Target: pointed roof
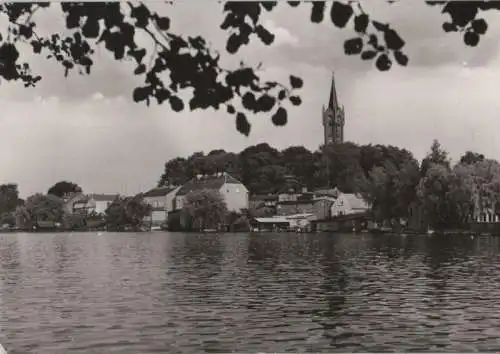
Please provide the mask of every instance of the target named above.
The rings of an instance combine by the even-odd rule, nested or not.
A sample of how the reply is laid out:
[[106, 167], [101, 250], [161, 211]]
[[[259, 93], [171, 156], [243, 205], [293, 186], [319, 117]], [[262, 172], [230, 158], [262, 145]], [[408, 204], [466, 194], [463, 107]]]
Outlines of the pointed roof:
[[331, 111], [336, 111], [338, 108], [338, 100], [336, 91], [334, 74], [332, 71], [331, 91], [330, 92], [328, 107], [327, 108], [333, 110]]
[[147, 198], [148, 197], [161, 197], [165, 196], [177, 188], [178, 187], [170, 186], [165, 186], [161, 187], [156, 187], [151, 189], [143, 194], [143, 197]]
[[242, 183], [224, 171], [223, 173], [220, 173], [212, 175], [200, 175], [192, 179], [182, 186], [178, 191], [176, 195], [181, 196], [185, 195], [195, 190], [209, 189], [210, 190], [218, 190], [225, 184], [242, 184]]

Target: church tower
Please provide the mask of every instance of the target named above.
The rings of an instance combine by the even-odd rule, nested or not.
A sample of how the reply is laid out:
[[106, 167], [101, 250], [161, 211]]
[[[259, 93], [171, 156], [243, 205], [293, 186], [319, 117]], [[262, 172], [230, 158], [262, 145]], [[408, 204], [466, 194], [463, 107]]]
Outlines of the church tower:
[[331, 88], [328, 106], [326, 108], [323, 106], [322, 114], [323, 116], [324, 138], [324, 145], [333, 144], [340, 144], [344, 142], [344, 107], [339, 104], [337, 96], [335, 84], [334, 75], [332, 74]]

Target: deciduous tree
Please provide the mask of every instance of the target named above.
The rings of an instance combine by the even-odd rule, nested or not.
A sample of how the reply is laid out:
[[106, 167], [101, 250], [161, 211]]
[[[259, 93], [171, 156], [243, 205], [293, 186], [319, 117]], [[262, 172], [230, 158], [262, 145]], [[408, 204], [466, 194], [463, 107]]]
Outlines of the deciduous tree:
[[143, 224], [145, 219], [151, 212], [151, 206], [146, 203], [141, 195], [130, 197], [123, 197], [121, 196], [117, 197], [105, 211], [106, 224], [109, 230], [119, 231], [123, 231], [128, 229], [133, 230], [139, 230]]
[[34, 225], [36, 227], [38, 222], [43, 222], [48, 221], [56, 223], [62, 223], [64, 212], [64, 201], [60, 198], [54, 195], [34, 194], [26, 199], [25, 203], [16, 210], [16, 215], [20, 226], [31, 229]]
[[214, 190], [203, 189], [189, 192], [185, 197], [185, 200], [182, 212], [189, 225], [194, 229], [202, 230], [203, 229], [215, 228], [226, 219], [227, 211], [227, 207], [222, 195], [218, 191]]
[[49, 189], [47, 193], [56, 196], [60, 198], [64, 198], [72, 194], [80, 193], [82, 192], [82, 188], [76, 184], [72, 182], [66, 181], [60, 181], [55, 184], [51, 187]]
[[459, 228], [469, 221], [474, 209], [473, 196], [473, 192], [468, 184], [453, 170], [441, 164], [430, 164], [427, 169], [426, 175], [422, 178], [417, 189], [417, 194], [423, 206], [431, 227], [435, 229]]

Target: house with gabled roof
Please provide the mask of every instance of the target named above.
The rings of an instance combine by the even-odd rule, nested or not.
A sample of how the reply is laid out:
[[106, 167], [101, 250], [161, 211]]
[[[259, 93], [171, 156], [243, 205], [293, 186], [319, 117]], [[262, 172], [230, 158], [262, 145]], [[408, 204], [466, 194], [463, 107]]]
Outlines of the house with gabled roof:
[[143, 194], [144, 201], [152, 207], [152, 211], [151, 218], [152, 226], [158, 226], [164, 223], [167, 219], [168, 213], [174, 210], [174, 203], [176, 194], [181, 187], [179, 186], [164, 186], [153, 188]]
[[369, 203], [363, 199], [360, 195], [349, 193], [340, 193], [335, 201], [331, 207], [331, 216], [333, 217], [345, 215], [356, 214], [360, 214], [368, 212], [371, 210]]
[[74, 197], [70, 202], [73, 212], [82, 211], [89, 213], [104, 214], [106, 210], [111, 204], [118, 196], [118, 194], [88, 194], [86, 195], [82, 194]]
[[226, 203], [228, 211], [232, 211], [239, 212], [243, 209], [248, 209], [249, 205], [249, 191], [243, 183], [225, 172], [221, 172], [211, 175], [198, 175], [194, 178], [182, 186], [177, 192], [175, 198], [175, 209], [178, 210], [182, 209], [184, 204], [186, 195], [192, 191], [203, 190], [215, 190], [220, 192]]

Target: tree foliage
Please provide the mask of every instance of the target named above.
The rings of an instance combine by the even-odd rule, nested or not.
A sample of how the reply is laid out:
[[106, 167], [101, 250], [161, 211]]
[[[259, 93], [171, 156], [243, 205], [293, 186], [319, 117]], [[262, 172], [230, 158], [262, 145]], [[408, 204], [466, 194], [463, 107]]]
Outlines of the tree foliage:
[[34, 226], [37, 226], [39, 222], [51, 222], [60, 223], [63, 221], [64, 211], [64, 201], [60, 198], [53, 195], [35, 194], [28, 197], [23, 205], [17, 208], [16, 213], [18, 223], [21, 227], [30, 229]]
[[474, 211], [474, 195], [469, 185], [452, 169], [440, 164], [431, 164], [428, 168], [426, 174], [422, 179], [418, 187], [417, 193], [426, 213], [430, 226], [436, 229], [455, 228], [459, 228], [469, 221], [471, 216]]
[[51, 187], [49, 189], [47, 193], [56, 196], [60, 198], [65, 198], [70, 195], [78, 193], [82, 193], [82, 191], [81, 187], [76, 184], [72, 182], [64, 181], [60, 181], [55, 184]]
[[7, 224], [13, 225], [15, 222], [14, 214], [17, 207], [22, 204], [22, 200], [19, 199], [19, 193], [17, 184], [10, 183], [0, 185], [0, 225]]
[[219, 228], [217, 227], [224, 222], [227, 216], [227, 207], [222, 195], [218, 191], [214, 190], [202, 189], [204, 190], [195, 190], [190, 192], [185, 196], [185, 200], [183, 206], [182, 213], [187, 223], [189, 228], [198, 230]]
[[[242, 63], [238, 68], [224, 68], [220, 62], [220, 55], [202, 35], [188, 36], [173, 32], [167, 8], [164, 13], [154, 12], [145, 3], [120, 2], [94, 3], [50, 3], [41, 3], [1, 3], [0, 12], [8, 18], [7, 31], [0, 35], [0, 57], [2, 61], [0, 77], [7, 81], [20, 80], [27, 87], [36, 85], [42, 78], [31, 70], [30, 66], [20, 55], [19, 45], [26, 44], [32, 48], [33, 52], [60, 63], [64, 76], [75, 70], [82, 74], [90, 74], [96, 59], [96, 48], [103, 48], [111, 53], [117, 61], [130, 60], [135, 63], [133, 74], [143, 78], [143, 84], [133, 89], [132, 97], [135, 102], [143, 102], [149, 105], [153, 99], [159, 104], [167, 102], [173, 111], [180, 112], [188, 106], [190, 110], [213, 108], [218, 109], [225, 108], [228, 114], [234, 115], [236, 127], [242, 134], [248, 135], [252, 129], [246, 115], [262, 112], [268, 114], [276, 126], [286, 125], [288, 119], [287, 106], [296, 106], [302, 103], [296, 91], [303, 87], [303, 79], [290, 74], [288, 83], [264, 81], [259, 77], [258, 69]], [[322, 23], [327, 17], [336, 28], [349, 28], [355, 35], [344, 43], [344, 52], [348, 55], [358, 56], [363, 60], [372, 60], [378, 70], [387, 71], [396, 63], [405, 67], [410, 60], [404, 51], [406, 42], [390, 24], [379, 21], [364, 10], [361, 1], [345, 1], [288, 2], [289, 7], [310, 6], [309, 22]], [[261, 16], [277, 7], [279, 2], [225, 2], [222, 9], [225, 16], [220, 28], [228, 33], [225, 49], [229, 54], [235, 54], [252, 40], [258, 39], [266, 45], [272, 45], [275, 35], [261, 22]], [[462, 33], [465, 45], [476, 46], [488, 28], [486, 21], [479, 16], [484, 11], [500, 9], [500, 2], [448, 1], [429, 1], [425, 3], [449, 16], [449, 21], [443, 22], [443, 31]], [[34, 13], [50, 8], [59, 7], [68, 32], [64, 34], [55, 33], [45, 36], [38, 34]], [[153, 48], [142, 47], [137, 40], [139, 34], [146, 35], [154, 42]], [[189, 89], [193, 90], [191, 97], [187, 103], [180, 97]]]
[[143, 226], [145, 217], [150, 215], [152, 209], [150, 205], [146, 203], [141, 195], [130, 197], [126, 197], [118, 196], [105, 211], [105, 217], [108, 230], [118, 231], [131, 230], [139, 230]]
[[353, 143], [347, 143], [324, 147], [313, 152], [302, 146], [291, 146], [281, 151], [263, 143], [248, 147], [239, 153], [227, 152], [223, 150], [214, 150], [206, 155], [202, 152], [197, 152], [186, 158], [175, 158], [166, 162], [164, 171], [158, 183], [159, 186], [172, 184], [181, 185], [193, 178], [198, 174], [213, 174], [219, 172], [227, 172], [244, 183], [252, 194], [264, 194], [286, 192], [292, 190], [299, 191], [304, 187], [310, 190], [337, 186], [341, 190], [345, 192], [361, 192], [370, 177], [370, 173], [375, 166], [383, 167], [385, 162], [390, 161], [398, 170], [407, 164], [418, 166], [418, 162], [409, 151], [392, 146], [376, 145], [366, 145], [360, 146]]

